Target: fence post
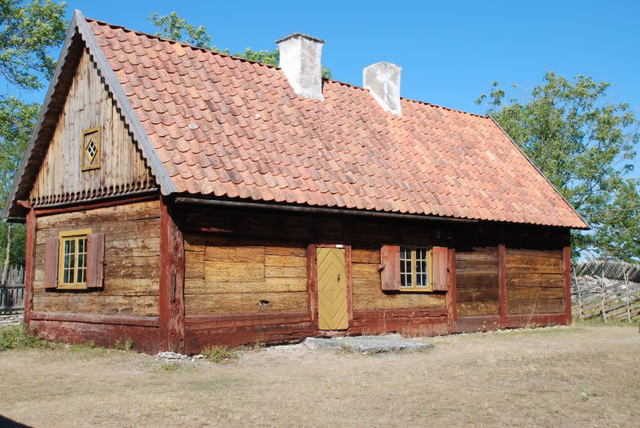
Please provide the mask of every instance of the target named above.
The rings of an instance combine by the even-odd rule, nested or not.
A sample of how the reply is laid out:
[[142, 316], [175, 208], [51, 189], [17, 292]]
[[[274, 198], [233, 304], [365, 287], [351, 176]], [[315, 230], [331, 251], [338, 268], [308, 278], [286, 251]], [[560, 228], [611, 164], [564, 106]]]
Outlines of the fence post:
[[630, 305], [631, 301], [630, 294], [627, 268], [626, 265], [623, 269], [623, 273], [625, 282], [626, 300], [627, 318], [629, 323], [630, 321], [631, 323], [631, 314]]
[[603, 268], [601, 275], [601, 279], [602, 299], [601, 306], [602, 316], [604, 323], [608, 323], [606, 313], [606, 295], [605, 288], [604, 267]]
[[576, 268], [572, 269], [576, 286], [578, 305], [579, 313], [579, 317], [582, 322], [583, 318], [583, 311], [581, 295], [581, 291], [579, 285], [578, 278], [575, 269]]

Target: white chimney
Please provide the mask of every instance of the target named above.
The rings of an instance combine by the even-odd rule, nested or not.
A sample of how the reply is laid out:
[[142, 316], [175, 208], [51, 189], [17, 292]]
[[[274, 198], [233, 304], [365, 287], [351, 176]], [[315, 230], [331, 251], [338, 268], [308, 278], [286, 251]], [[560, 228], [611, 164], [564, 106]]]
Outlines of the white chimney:
[[364, 68], [363, 73], [363, 86], [370, 91], [373, 97], [385, 111], [390, 112], [401, 117], [400, 91], [401, 67], [391, 63], [385, 62], [380, 62]]
[[309, 99], [325, 100], [322, 93], [322, 70], [321, 57], [323, 41], [307, 35], [296, 33], [277, 41], [280, 54], [279, 65], [286, 76], [295, 93]]

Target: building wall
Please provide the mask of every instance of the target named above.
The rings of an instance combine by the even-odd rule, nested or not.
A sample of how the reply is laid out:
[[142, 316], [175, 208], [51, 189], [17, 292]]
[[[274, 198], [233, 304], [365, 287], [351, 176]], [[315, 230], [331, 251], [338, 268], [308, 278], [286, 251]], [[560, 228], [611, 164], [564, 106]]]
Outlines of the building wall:
[[[33, 306], [34, 312], [65, 312], [77, 314], [129, 315], [134, 316], [158, 316], [159, 275], [160, 269], [160, 210], [158, 200], [68, 213], [36, 217], [36, 239]], [[101, 290], [83, 290], [77, 291], [48, 289], [44, 289], [44, 263], [45, 243], [49, 238], [58, 236], [59, 232], [87, 228], [91, 228], [93, 233], [105, 232], [105, 253], [104, 286]]]
[[530, 315], [560, 313], [565, 311], [565, 295], [563, 273], [563, 254], [561, 249], [555, 250], [542, 250], [507, 248], [506, 253], [507, 308], [509, 314], [518, 315]]
[[462, 317], [469, 316], [478, 316], [499, 315], [499, 269], [498, 246], [485, 247], [465, 248], [456, 249], [456, 270], [457, 304], [458, 316]]
[[258, 240], [252, 240], [240, 238], [186, 234], [185, 239], [185, 315], [259, 314], [304, 311], [308, 311], [307, 282], [307, 263], [306, 244], [293, 242]]

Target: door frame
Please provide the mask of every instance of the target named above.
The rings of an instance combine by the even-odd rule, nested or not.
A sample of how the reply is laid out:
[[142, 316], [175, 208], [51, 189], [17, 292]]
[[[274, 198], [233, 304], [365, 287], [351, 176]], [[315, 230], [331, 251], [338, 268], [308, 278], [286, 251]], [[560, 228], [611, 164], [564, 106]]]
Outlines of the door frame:
[[317, 248], [339, 248], [344, 249], [345, 261], [346, 286], [348, 318], [348, 326], [346, 330], [334, 331], [322, 331], [323, 334], [331, 334], [348, 333], [353, 324], [353, 299], [352, 295], [353, 291], [352, 276], [352, 252], [351, 245], [347, 244], [309, 244], [307, 247], [307, 265], [308, 269], [307, 280], [308, 306], [311, 319], [315, 330], [319, 333], [318, 310], [318, 293], [317, 272], [318, 268], [317, 263]]

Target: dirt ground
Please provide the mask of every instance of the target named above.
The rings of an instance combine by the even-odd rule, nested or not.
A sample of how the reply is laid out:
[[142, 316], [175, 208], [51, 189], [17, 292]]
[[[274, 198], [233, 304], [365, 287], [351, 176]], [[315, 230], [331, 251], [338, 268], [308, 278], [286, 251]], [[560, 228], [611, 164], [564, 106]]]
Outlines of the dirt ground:
[[237, 361], [226, 364], [203, 362], [175, 365], [162, 363], [156, 357], [121, 351], [40, 349], [14, 350], [0, 353], [0, 377], [3, 387], [0, 414], [16, 422], [40, 427], [103, 426], [131, 427], [146, 426], [516, 426], [640, 426], [640, 335], [637, 327], [579, 327], [459, 335], [426, 339], [436, 346], [428, 352], [372, 356], [308, 350], [302, 346], [277, 347], [245, 351]]

